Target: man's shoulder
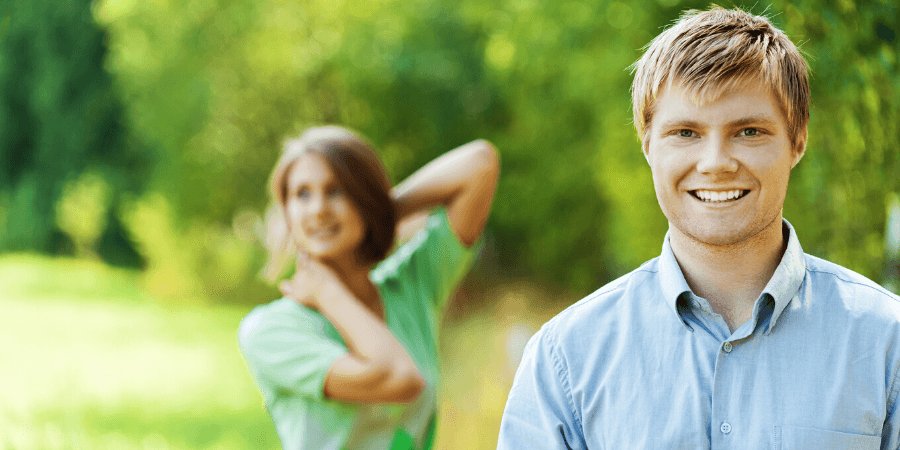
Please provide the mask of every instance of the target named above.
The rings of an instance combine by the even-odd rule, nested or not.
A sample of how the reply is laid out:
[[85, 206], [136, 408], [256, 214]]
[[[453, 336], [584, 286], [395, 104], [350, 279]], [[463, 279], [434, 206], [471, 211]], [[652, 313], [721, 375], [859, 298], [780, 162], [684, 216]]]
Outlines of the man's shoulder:
[[658, 269], [658, 257], [646, 262], [636, 269], [611, 281], [563, 310], [547, 322], [543, 328], [554, 334], [558, 329], [570, 333], [578, 333], [582, 327], [597, 328], [598, 321], [609, 320], [619, 316], [619, 309], [629, 306], [626, 304], [634, 300], [643, 299], [647, 295], [642, 295], [658, 289], [657, 273]]
[[806, 268], [809, 278], [810, 288], [815, 292], [828, 293], [830, 297], [840, 300], [840, 304], [857, 312], [864, 312], [869, 311], [887, 314], [896, 320], [900, 320], [900, 297], [868, 278], [852, 270], [821, 258], [806, 254], [805, 258]]
[[806, 268], [811, 277], [817, 277], [818, 281], [847, 287], [855, 289], [858, 294], [867, 294], [876, 297], [895, 302], [900, 302], [900, 298], [882, 286], [868, 278], [852, 270], [837, 264], [812, 255], [805, 254]]

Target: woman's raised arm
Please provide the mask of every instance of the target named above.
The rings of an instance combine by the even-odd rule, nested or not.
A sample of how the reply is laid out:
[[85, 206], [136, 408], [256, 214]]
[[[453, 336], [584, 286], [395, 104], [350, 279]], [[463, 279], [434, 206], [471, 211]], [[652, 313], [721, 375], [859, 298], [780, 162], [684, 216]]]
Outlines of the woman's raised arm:
[[498, 153], [491, 143], [485, 140], [477, 140], [451, 150], [428, 163], [395, 187], [392, 192], [397, 209], [398, 221], [416, 212], [442, 204], [446, 206], [451, 228], [461, 242], [468, 246], [472, 245], [483, 231], [490, 209], [499, 175], [500, 167]]

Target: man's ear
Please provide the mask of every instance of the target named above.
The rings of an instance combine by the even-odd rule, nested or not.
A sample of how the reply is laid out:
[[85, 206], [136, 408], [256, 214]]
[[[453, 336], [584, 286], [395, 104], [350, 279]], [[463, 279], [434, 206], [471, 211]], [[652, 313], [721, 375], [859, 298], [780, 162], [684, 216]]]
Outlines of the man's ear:
[[793, 156], [792, 169], [796, 166], [805, 154], [808, 134], [808, 129], [805, 125], [798, 135], [798, 136], [792, 150]]
[[649, 131], [648, 130], [642, 138], [641, 141], [642, 152], [648, 164], [650, 163], [649, 158], [649, 142], [650, 138], [649, 135]]

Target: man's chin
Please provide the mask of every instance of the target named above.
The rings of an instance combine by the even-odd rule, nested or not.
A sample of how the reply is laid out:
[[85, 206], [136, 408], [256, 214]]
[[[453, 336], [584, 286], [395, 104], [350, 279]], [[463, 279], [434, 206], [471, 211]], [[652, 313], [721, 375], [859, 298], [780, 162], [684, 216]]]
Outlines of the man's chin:
[[695, 242], [711, 246], [732, 246], [743, 243], [756, 234], [745, 228], [726, 225], [716, 226], [710, 226], [706, 223], [705, 226], [693, 226], [679, 227], [679, 231]]

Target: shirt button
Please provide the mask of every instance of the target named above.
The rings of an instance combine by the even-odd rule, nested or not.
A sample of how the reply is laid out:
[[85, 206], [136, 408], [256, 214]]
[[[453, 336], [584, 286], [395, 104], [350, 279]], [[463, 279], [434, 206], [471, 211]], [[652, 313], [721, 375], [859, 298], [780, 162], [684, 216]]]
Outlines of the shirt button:
[[727, 422], [723, 422], [720, 427], [720, 431], [724, 434], [729, 434], [732, 430], [732, 425]]
[[722, 348], [724, 352], [729, 353], [733, 350], [733, 345], [729, 342], [726, 341], [723, 345]]

